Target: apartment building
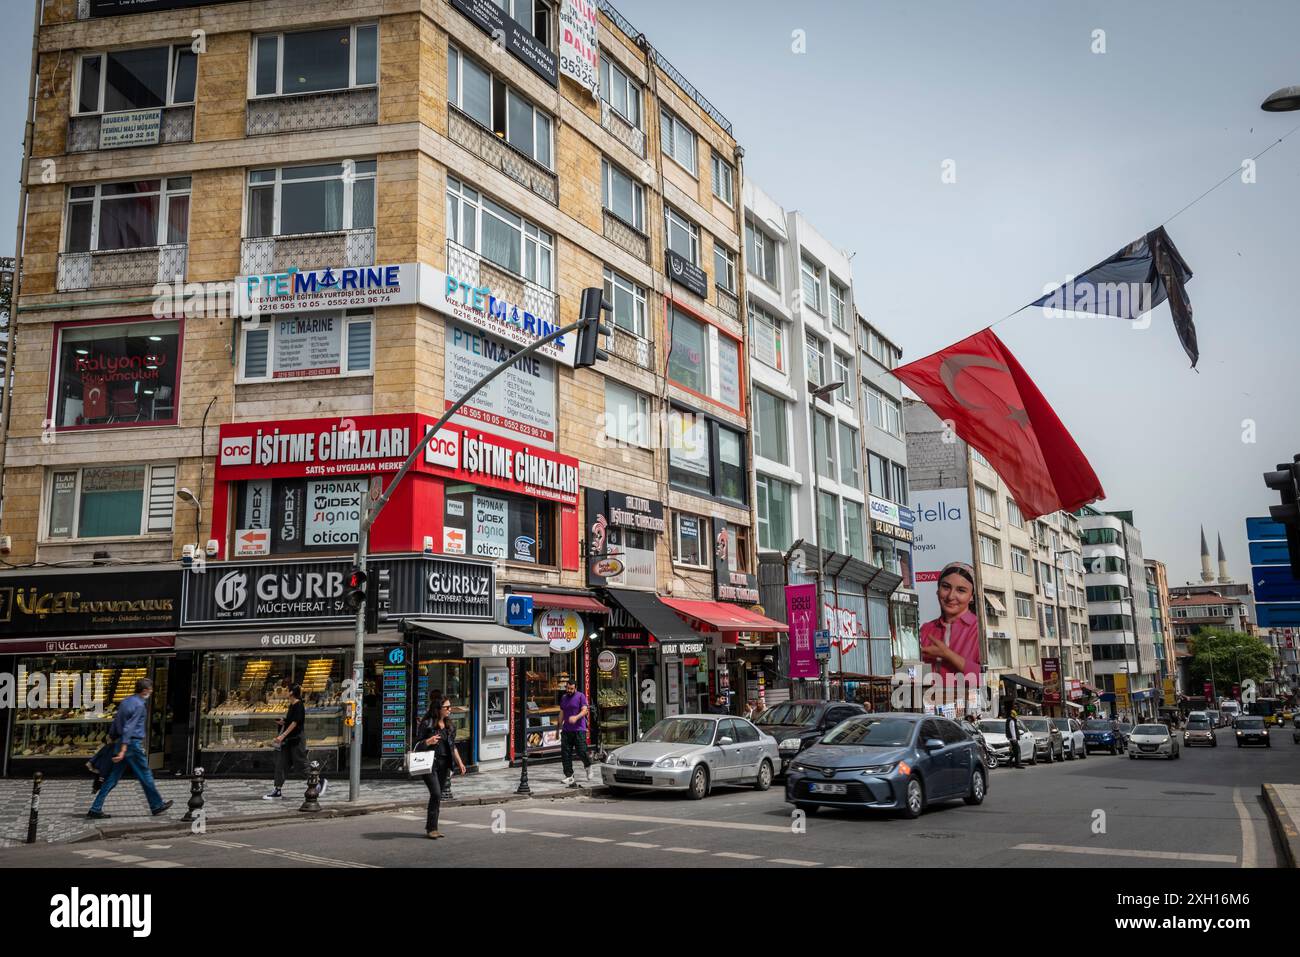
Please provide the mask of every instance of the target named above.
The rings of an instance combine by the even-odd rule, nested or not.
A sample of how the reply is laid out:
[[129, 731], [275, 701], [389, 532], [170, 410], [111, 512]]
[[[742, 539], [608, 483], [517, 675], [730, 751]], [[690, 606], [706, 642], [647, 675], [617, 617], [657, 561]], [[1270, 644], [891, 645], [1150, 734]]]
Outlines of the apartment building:
[[1162, 693], [1162, 703], [1168, 707], [1176, 707], [1177, 695], [1183, 693], [1174, 632], [1171, 616], [1167, 569], [1164, 562], [1149, 558], [1144, 560], [1149, 605], [1153, 637], [1153, 645], [1156, 655], [1159, 683]]
[[[272, 715], [288, 681], [310, 688], [309, 748], [330, 768], [360, 747], [369, 773], [395, 771], [413, 723], [435, 689], [453, 697], [467, 764], [549, 756], [558, 750], [557, 690], [572, 677], [597, 705], [592, 744], [614, 747], [667, 714], [699, 709], [707, 696], [735, 689], [742, 646], [771, 653], [782, 626], [748, 609], [757, 603], [742, 231], [743, 158], [727, 118], [610, 5], [568, 0], [378, 0], [229, 2], [193, 0], [46, 0], [39, 30], [35, 127], [26, 174], [26, 227], [14, 346], [15, 385], [6, 446], [3, 525], [18, 570], [7, 573], [10, 602], [0, 654], [30, 672], [55, 667], [44, 649], [61, 649], [60, 667], [107, 674], [116, 688], [145, 673], [161, 683], [151, 759], [160, 767], [246, 773], [268, 769]], [[353, 662], [343, 588], [361, 511], [437, 418], [487, 370], [576, 318], [583, 288], [602, 285], [614, 320], [607, 363], [575, 370], [573, 335], [520, 360], [451, 418], [396, 492], [371, 532], [371, 582], [386, 598], [363, 662]], [[84, 760], [68, 734], [14, 721], [4, 731], [10, 773]], [[344, 728], [350, 675], [361, 680], [363, 734]]]

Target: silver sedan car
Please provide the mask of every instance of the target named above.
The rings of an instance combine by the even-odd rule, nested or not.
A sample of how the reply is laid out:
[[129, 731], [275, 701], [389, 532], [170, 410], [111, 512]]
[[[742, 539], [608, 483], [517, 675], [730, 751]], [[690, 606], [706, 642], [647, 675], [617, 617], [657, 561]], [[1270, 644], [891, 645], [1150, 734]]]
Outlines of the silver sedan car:
[[767, 791], [780, 764], [778, 742], [744, 718], [715, 715], [690, 714], [670, 717], [660, 721], [638, 741], [610, 752], [601, 766], [603, 784], [613, 788], [646, 789], [685, 791], [691, 799], [703, 799], [714, 785], [749, 785]]

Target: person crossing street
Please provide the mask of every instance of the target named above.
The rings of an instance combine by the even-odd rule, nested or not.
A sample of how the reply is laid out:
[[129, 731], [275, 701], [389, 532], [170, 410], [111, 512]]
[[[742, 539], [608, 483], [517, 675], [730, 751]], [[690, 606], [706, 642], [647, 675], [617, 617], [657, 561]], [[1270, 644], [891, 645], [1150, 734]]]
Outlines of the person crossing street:
[[573, 764], [573, 754], [576, 750], [584, 766], [587, 783], [593, 782], [592, 764], [586, 743], [589, 706], [587, 697], [578, 691], [574, 679], [569, 679], [565, 685], [565, 691], [560, 700], [561, 718], [561, 756], [564, 778], [562, 783], [569, 787], [576, 787]]
[[1019, 740], [1024, 733], [1024, 729], [1019, 719], [1018, 712], [1013, 709], [1006, 723], [1006, 735], [1010, 744], [1010, 752], [1011, 766], [1018, 769], [1023, 768], [1020, 756]]

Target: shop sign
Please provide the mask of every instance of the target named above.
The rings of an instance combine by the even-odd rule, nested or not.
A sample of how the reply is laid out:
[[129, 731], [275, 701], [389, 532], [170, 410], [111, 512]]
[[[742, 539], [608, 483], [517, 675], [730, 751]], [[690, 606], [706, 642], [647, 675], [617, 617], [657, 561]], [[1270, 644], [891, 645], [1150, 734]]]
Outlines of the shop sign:
[[790, 656], [790, 678], [815, 678], [820, 675], [814, 643], [814, 634], [817, 624], [816, 601], [816, 585], [812, 584], [788, 585], [785, 588]]
[[549, 642], [552, 652], [565, 653], [573, 651], [581, 645], [585, 637], [585, 626], [580, 616], [572, 611], [556, 610], [549, 610], [535, 619], [534, 629], [537, 636]]
[[900, 518], [898, 506], [894, 503], [869, 495], [869, 513], [871, 517], [896, 526], [900, 525]]
[[233, 0], [89, 0], [89, 14], [91, 18], [142, 13], [150, 13], [169, 10], [184, 9], [229, 2]]
[[757, 576], [749, 574], [735, 568], [737, 557], [730, 554], [734, 541], [729, 532], [728, 523], [723, 519], [715, 518], [714, 523], [715, 536], [713, 550], [714, 562], [715, 596], [716, 600], [750, 604], [756, 604], [759, 600]]
[[160, 139], [161, 118], [162, 110], [157, 108], [106, 113], [101, 116], [99, 149], [107, 149], [158, 144]]
[[613, 491], [605, 492], [608, 523], [614, 526], [658, 533], [664, 533], [666, 528], [663, 506], [661, 502]]
[[906, 506], [898, 505], [899, 519], [898, 523], [902, 528], [910, 531], [914, 528], [916, 520], [916, 515], [914, 511]]
[[[662, 504], [611, 492], [586, 489], [585, 519], [587, 532], [587, 583], [593, 586], [611, 586], [655, 590], [657, 583], [657, 564], [653, 540], [648, 548], [632, 544], [631, 539], [641, 525], [647, 533], [662, 523]], [[610, 521], [611, 502], [619, 509], [621, 526]]]
[[669, 248], [666, 252], [666, 270], [672, 281], [684, 286], [702, 299], [707, 299], [707, 276], [701, 268]]
[[678, 656], [678, 657], [704, 654], [708, 647], [707, 643], [701, 642], [676, 642], [662, 645], [664, 656]]
[[872, 532], [900, 541], [911, 543], [914, 539], [914, 534], [911, 530], [877, 519], [872, 519]]
[[495, 573], [493, 564], [440, 559], [428, 559], [423, 562], [426, 588], [424, 614], [435, 618], [495, 621]]
[[1044, 703], [1060, 703], [1061, 698], [1060, 689], [1060, 659], [1055, 657], [1045, 657], [1040, 660], [1043, 673], [1043, 686], [1042, 699]]
[[0, 654], [45, 654], [52, 655], [110, 651], [147, 651], [174, 648], [175, 635], [154, 635], [121, 637], [107, 636], [75, 637], [39, 640], [18, 640], [4, 641], [0, 646]]
[[504, 43], [506, 49], [540, 77], [554, 87], [558, 85], [557, 63], [555, 54], [523, 26], [506, 13], [492, 0], [450, 0], [452, 6], [498, 43]]
[[332, 267], [316, 270], [301, 270], [294, 267], [282, 272], [235, 277], [235, 308], [237, 316], [248, 317], [270, 314], [310, 312], [326, 310], [412, 304], [419, 302], [420, 268], [416, 263], [350, 267]]
[[559, 71], [589, 91], [594, 100], [598, 96], [599, 78], [598, 17], [596, 3], [592, 0], [562, 0], [559, 10]]
[[[433, 309], [517, 345], [528, 346], [561, 328], [562, 324], [534, 314], [527, 303], [519, 303], [505, 297], [502, 290], [468, 281], [466, 277], [443, 273], [426, 266], [421, 271], [420, 302]], [[567, 334], [539, 349], [539, 354], [573, 367], [576, 359], [576, 335]], [[546, 292], [551, 302], [555, 302], [554, 293]]]
[[534, 600], [531, 596], [519, 595], [511, 595], [506, 597], [506, 613], [507, 625], [511, 627], [532, 627], [534, 623]]
[[283, 648], [304, 647], [315, 646], [319, 644], [319, 634], [315, 632], [293, 632], [291, 633], [268, 633], [261, 636], [260, 643], [262, 647]]
[[[479, 391], [452, 417], [451, 422], [467, 428], [509, 437], [553, 449], [556, 443], [556, 368], [553, 362], [537, 356], [529, 356], [517, 361]], [[514, 356], [520, 347], [456, 323], [448, 323], [444, 352], [445, 408], [449, 408], [496, 366]]]
[[600, 653], [597, 658], [597, 666], [599, 671], [603, 673], [610, 673], [614, 671], [617, 664], [617, 657], [613, 651], [605, 650]]
[[570, 505], [578, 504], [579, 468], [577, 459], [547, 450], [534, 448], [510, 439], [444, 427], [426, 446], [424, 459], [431, 471], [446, 474], [457, 479]]
[[270, 554], [270, 529], [240, 529], [235, 532], [235, 557], [262, 557]]
[[81, 633], [168, 631], [180, 624], [180, 569], [134, 569], [125, 571], [43, 574], [9, 574], [0, 576], [0, 636], [75, 635]]

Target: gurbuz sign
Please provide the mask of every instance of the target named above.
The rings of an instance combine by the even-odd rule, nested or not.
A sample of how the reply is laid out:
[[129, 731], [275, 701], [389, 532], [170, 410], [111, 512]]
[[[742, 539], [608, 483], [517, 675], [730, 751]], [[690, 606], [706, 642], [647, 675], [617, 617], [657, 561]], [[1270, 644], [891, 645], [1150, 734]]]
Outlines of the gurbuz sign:
[[[552, 86], [558, 86], [558, 68], [556, 56], [544, 43], [535, 37], [521, 24], [508, 15], [492, 0], [450, 0], [451, 5], [487, 34], [504, 41], [507, 50]], [[525, 4], [530, 11], [532, 4]]]
[[171, 568], [142, 569], [137, 565], [129, 570], [115, 570], [48, 573], [32, 572], [0, 576], [0, 637], [15, 637], [159, 631], [173, 630], [179, 625], [180, 570]]
[[707, 277], [702, 269], [669, 248], [666, 252], [666, 266], [668, 274], [672, 280], [684, 286], [702, 299], [707, 299]]

